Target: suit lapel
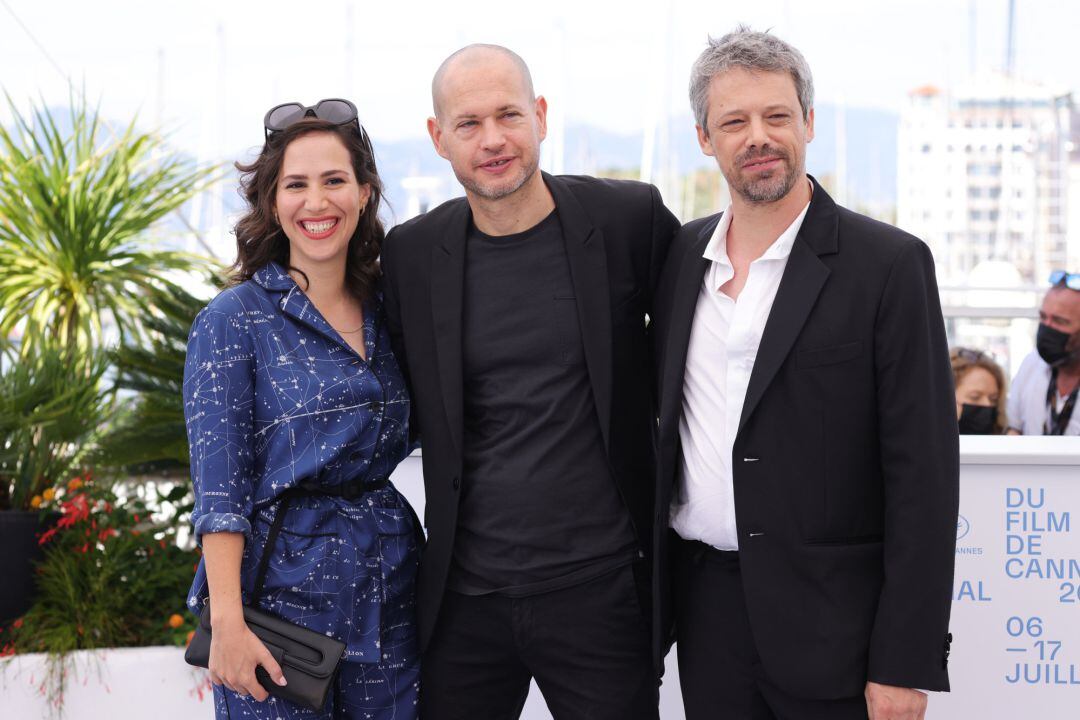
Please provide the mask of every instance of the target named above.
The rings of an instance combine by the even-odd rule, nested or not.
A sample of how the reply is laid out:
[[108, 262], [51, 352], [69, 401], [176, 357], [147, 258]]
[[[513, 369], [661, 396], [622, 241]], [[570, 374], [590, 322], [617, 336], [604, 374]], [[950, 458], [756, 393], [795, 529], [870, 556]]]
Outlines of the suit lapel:
[[660, 409], [661, 437], [667, 437], [664, 432], [678, 422], [682, 401], [682, 387], [685, 375], [685, 364], [698, 295], [709, 263], [703, 254], [721, 217], [718, 213], [704, 225], [682, 258], [672, 295], [663, 347], [660, 396], [662, 400]]
[[807, 319], [830, 272], [818, 255], [837, 252], [838, 214], [836, 205], [814, 179], [813, 199], [793, 246], [763, 333], [749, 382], [739, 424], [740, 431], [757, 406], [766, 390], [790, 352]]
[[602, 231], [594, 226], [579, 202], [560, 179], [544, 173], [543, 178], [554, 199], [563, 233], [566, 252], [576, 299], [577, 310], [586, 364], [605, 447], [610, 451], [611, 396], [612, 392], [612, 337], [611, 312], [605, 239]]
[[451, 437], [460, 457], [463, 450], [463, 377], [462, 332], [463, 297], [466, 237], [471, 215], [467, 203], [462, 202], [454, 216], [446, 224], [444, 234], [432, 247], [431, 280], [432, 309], [437, 361], [444, 405]]

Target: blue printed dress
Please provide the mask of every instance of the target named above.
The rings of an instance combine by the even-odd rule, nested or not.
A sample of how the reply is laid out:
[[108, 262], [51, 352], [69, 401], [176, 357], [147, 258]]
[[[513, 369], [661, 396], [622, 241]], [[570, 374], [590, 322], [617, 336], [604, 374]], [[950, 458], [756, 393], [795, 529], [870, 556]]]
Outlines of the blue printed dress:
[[[345, 343], [281, 266], [271, 262], [250, 280], [220, 293], [194, 320], [189, 339], [183, 390], [195, 501], [192, 519], [197, 540], [207, 533], [236, 532], [247, 537], [240, 576], [245, 605], [250, 603], [256, 569], [281, 493], [302, 483], [331, 488], [351, 481], [385, 479], [408, 453], [409, 398], [384, 325], [380, 297], [364, 305], [363, 335], [367, 362]], [[345, 658], [336, 688], [323, 713], [313, 713], [273, 698], [262, 704], [215, 687], [218, 717], [355, 718], [415, 719], [418, 684], [418, 653], [414, 620], [414, 585], [418, 560], [417, 536], [408, 503], [390, 484], [353, 500], [327, 495], [303, 495], [292, 500], [271, 557], [263, 591], [257, 602], [261, 609], [346, 642]], [[209, 597], [205, 569], [201, 561], [187, 603], [198, 614]]]

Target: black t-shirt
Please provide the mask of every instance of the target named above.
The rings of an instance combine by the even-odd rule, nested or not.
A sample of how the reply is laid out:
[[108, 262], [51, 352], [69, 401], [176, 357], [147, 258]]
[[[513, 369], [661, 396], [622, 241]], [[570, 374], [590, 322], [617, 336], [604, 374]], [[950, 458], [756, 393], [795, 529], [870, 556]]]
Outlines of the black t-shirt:
[[449, 588], [467, 594], [529, 595], [574, 585], [633, 560], [637, 554], [631, 523], [609, 468], [587, 370], [569, 265], [556, 211], [531, 229], [518, 234], [493, 238], [472, 227], [467, 240], [463, 317], [464, 425], [464, 472]]

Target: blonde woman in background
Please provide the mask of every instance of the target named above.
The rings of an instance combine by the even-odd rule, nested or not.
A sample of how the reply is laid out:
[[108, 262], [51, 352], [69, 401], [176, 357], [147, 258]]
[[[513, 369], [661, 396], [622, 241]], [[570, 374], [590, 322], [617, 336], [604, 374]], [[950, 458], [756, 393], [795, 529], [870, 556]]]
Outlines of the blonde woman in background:
[[985, 352], [959, 347], [949, 351], [954, 376], [956, 405], [960, 434], [1005, 434], [1007, 426], [1006, 403], [1006, 379], [1002, 368]]

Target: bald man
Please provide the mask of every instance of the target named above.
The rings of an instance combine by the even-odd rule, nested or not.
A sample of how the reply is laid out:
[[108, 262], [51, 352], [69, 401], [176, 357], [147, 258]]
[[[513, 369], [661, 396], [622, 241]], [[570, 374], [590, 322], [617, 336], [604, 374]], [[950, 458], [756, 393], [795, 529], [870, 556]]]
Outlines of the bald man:
[[544, 174], [538, 170], [540, 145], [546, 135], [546, 100], [535, 95], [527, 66], [515, 53], [497, 46], [473, 45], [454, 53], [438, 69], [432, 87], [434, 114], [427, 124], [436, 151], [450, 163], [466, 194], [394, 229], [384, 242], [385, 303], [389, 329], [412, 390], [412, 422], [422, 441], [429, 539], [418, 583], [418, 623], [423, 654], [421, 715], [427, 720], [517, 718], [534, 677], [556, 720], [657, 718], [657, 675], [652, 657], [649, 562], [653, 521], [655, 416], [646, 318], [668, 244], [678, 226], [653, 187], [640, 183]]

